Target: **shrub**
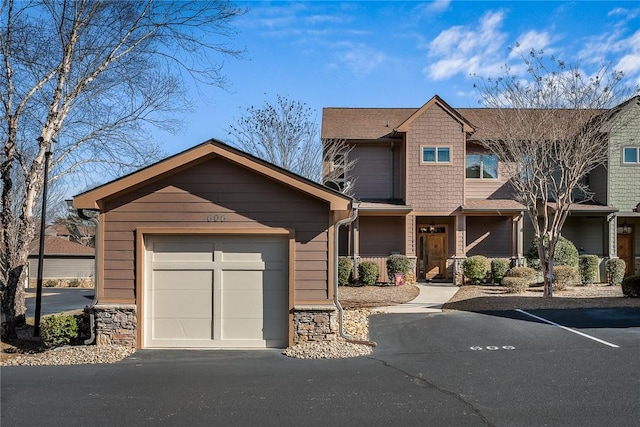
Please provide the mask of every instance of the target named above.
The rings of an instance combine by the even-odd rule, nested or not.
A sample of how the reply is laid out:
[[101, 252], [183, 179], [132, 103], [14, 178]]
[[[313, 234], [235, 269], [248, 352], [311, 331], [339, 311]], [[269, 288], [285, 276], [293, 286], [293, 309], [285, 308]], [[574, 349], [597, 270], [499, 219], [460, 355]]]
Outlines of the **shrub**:
[[497, 259], [493, 259], [491, 262], [491, 274], [492, 278], [495, 283], [500, 283], [506, 274], [509, 269], [510, 265], [510, 260], [505, 258], [501, 258]]
[[62, 346], [63, 345], [68, 345], [75, 341], [78, 337], [78, 324], [76, 318], [72, 315], [54, 315], [50, 316], [44, 317], [41, 323], [40, 335], [45, 346], [49, 348]]
[[628, 297], [640, 297], [640, 275], [632, 275], [624, 279], [621, 284], [622, 288], [623, 294]]
[[386, 265], [389, 281], [393, 281], [396, 273], [401, 273], [406, 277], [411, 272], [412, 268], [412, 264], [410, 260], [404, 255], [390, 255], [386, 261]]
[[553, 284], [555, 290], [564, 290], [568, 286], [579, 282], [580, 276], [577, 268], [563, 265], [559, 265], [553, 269], [553, 275], [554, 279]]
[[527, 267], [513, 267], [507, 271], [505, 277], [519, 278], [523, 278], [527, 279], [530, 284], [535, 280], [536, 276], [536, 272], [533, 268]]
[[68, 281], [68, 286], [74, 288], [79, 287], [80, 285], [80, 280], [76, 278]]
[[371, 261], [362, 261], [358, 266], [358, 270], [359, 280], [362, 284], [367, 285], [375, 285], [379, 275], [379, 267], [375, 262]]
[[512, 293], [518, 293], [523, 292], [529, 287], [530, 281], [525, 277], [504, 277], [501, 283], [507, 290], [507, 292]]
[[353, 262], [351, 258], [347, 257], [339, 257], [338, 262], [338, 284], [343, 286], [349, 284], [349, 279], [351, 275], [353, 266]]
[[43, 286], [46, 287], [55, 287], [58, 285], [58, 281], [56, 280], [50, 279], [45, 282], [44, 282]]
[[598, 280], [599, 266], [599, 258], [595, 255], [580, 255], [579, 258], [579, 270], [581, 283], [584, 285], [589, 285], [594, 283]]
[[[578, 260], [579, 254], [574, 244], [570, 241], [562, 236], [560, 236], [557, 243], [556, 243], [554, 255], [554, 266], [567, 266], [578, 267]], [[541, 270], [541, 266], [538, 254], [537, 245], [537, 239], [534, 240], [527, 254], [527, 264], [537, 270]], [[545, 254], [548, 258], [548, 237], [545, 237], [544, 242]]]
[[614, 258], [607, 260], [606, 265], [608, 280], [609, 285], [619, 285], [623, 282], [626, 266], [625, 260], [619, 258]]
[[476, 256], [472, 256], [464, 260], [463, 265], [463, 269], [465, 277], [470, 280], [474, 284], [479, 284], [483, 280], [484, 280], [488, 271], [488, 260], [485, 256], [477, 255]]

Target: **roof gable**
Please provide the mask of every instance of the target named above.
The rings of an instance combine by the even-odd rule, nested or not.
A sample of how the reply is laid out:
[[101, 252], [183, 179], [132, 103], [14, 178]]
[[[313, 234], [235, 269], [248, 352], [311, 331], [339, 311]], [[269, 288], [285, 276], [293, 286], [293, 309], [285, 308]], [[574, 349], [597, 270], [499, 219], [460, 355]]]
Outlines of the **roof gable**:
[[76, 209], [101, 209], [105, 200], [117, 197], [165, 177], [169, 176], [214, 157], [219, 157], [276, 181], [328, 203], [331, 210], [344, 211], [349, 210], [352, 199], [347, 196], [244, 152], [229, 146], [214, 138], [192, 148], [120, 178], [75, 196], [73, 204]]
[[436, 105], [439, 106], [453, 118], [461, 124], [464, 132], [471, 133], [475, 131], [475, 127], [466, 119], [437, 95], [435, 95], [426, 103], [422, 107], [416, 111], [395, 129], [399, 132], [407, 132], [411, 123], [419, 117], [426, 111]]

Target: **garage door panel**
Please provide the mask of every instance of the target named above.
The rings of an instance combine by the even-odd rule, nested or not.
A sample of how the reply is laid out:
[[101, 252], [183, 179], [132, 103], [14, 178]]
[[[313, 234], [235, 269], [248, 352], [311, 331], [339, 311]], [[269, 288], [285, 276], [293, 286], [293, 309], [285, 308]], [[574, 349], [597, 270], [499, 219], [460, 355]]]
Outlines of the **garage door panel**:
[[279, 241], [264, 241], [260, 239], [252, 241], [250, 238], [241, 238], [234, 241], [225, 241], [222, 245], [221, 249], [223, 252], [223, 261], [257, 261], [281, 263], [286, 260], [285, 246], [283, 242]]
[[211, 319], [195, 319], [183, 318], [181, 319], [155, 319], [152, 336], [154, 340], [209, 340], [212, 338]]
[[207, 318], [211, 319], [212, 307], [212, 299], [211, 292], [203, 291], [198, 291], [170, 290], [168, 291], [154, 291], [152, 297], [153, 307], [152, 314], [154, 319], [167, 318], [182, 318], [186, 317], [199, 318]]
[[212, 271], [174, 270], [161, 270], [153, 272], [153, 290], [172, 290], [176, 289], [185, 290], [198, 290], [211, 291], [212, 281]]
[[153, 244], [154, 261], [210, 261], [213, 257], [213, 244], [209, 242], [179, 241], [175, 242], [166, 242], [160, 241]]

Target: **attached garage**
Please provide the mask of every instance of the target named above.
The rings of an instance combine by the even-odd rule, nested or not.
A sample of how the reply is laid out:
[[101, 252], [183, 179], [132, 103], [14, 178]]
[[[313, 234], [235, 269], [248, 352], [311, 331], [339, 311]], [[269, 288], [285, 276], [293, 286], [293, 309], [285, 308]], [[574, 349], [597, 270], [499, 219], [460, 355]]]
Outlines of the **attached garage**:
[[142, 348], [242, 348], [286, 347], [302, 340], [335, 339], [337, 333], [333, 297], [336, 251], [334, 227], [337, 222], [351, 216], [353, 199], [219, 142], [212, 140], [139, 171], [74, 197], [74, 207], [81, 211], [99, 211], [96, 251], [97, 262], [97, 303], [93, 307], [97, 344], [121, 343]]

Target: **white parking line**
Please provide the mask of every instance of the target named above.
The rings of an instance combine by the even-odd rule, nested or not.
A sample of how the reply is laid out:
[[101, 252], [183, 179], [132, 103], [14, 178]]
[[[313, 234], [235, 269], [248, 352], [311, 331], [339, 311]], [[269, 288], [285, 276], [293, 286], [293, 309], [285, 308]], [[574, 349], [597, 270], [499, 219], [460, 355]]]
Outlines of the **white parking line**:
[[581, 332], [567, 327], [554, 322], [532, 314], [520, 309], [516, 309], [515, 311], [526, 315], [544, 322], [555, 326], [565, 330], [595, 341], [608, 346], [615, 348], [619, 348], [619, 346], [600, 339]]

